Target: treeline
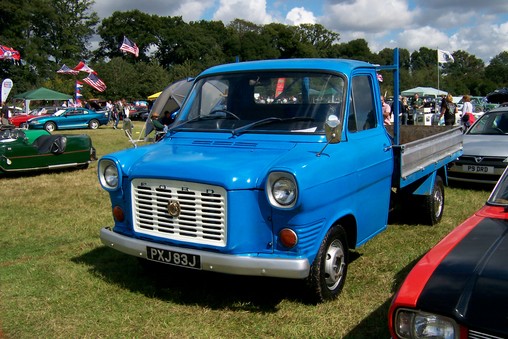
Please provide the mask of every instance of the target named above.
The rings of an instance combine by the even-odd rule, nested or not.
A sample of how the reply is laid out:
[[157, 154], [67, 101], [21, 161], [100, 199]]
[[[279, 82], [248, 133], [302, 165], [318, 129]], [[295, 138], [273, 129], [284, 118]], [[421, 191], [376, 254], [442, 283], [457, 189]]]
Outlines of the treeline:
[[[101, 93], [85, 85], [82, 94], [87, 98], [114, 98], [141, 99], [162, 89], [174, 80], [196, 75], [201, 71], [211, 66], [229, 62], [281, 58], [346, 58], [362, 60], [376, 64], [384, 65], [392, 63], [393, 50], [388, 48], [373, 54], [364, 38], [340, 43], [340, 34], [329, 30], [319, 24], [306, 24], [292, 26], [276, 23], [261, 25], [238, 19], [226, 25], [218, 21], [198, 21], [186, 23], [179, 17], [168, 17], [147, 14], [137, 10], [113, 13], [110, 17], [100, 20], [97, 13], [91, 11], [93, 0], [1, 0], [0, 5], [0, 43], [20, 51], [23, 61], [19, 63], [0, 61], [0, 78], [10, 78], [14, 81], [13, 94], [43, 86], [70, 94], [74, 93], [75, 81], [86, 77], [85, 72], [76, 76], [56, 74], [57, 70], [64, 64], [72, 68], [81, 60], [86, 61], [107, 85], [107, 90]], [[493, 57], [487, 67], [483, 61], [465, 51], [452, 51], [455, 62], [441, 65], [439, 83], [441, 89], [457, 94], [484, 95], [493, 90], [508, 85], [508, 52], [503, 52]], [[437, 59], [437, 50], [422, 47], [411, 53], [405, 49], [400, 49], [401, 90], [418, 86], [436, 87], [438, 82]], [[120, 51], [119, 47], [124, 35], [136, 43], [141, 51], [138, 58]], [[392, 93], [391, 75], [386, 73], [382, 86], [383, 92]]]

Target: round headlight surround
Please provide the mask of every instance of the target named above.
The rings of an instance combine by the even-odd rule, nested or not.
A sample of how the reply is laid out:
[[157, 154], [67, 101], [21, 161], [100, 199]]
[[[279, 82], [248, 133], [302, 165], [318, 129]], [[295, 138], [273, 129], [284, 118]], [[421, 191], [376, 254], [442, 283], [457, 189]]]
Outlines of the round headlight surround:
[[99, 166], [99, 175], [100, 181], [102, 185], [105, 189], [111, 190], [115, 190], [119, 187], [120, 179], [119, 171], [116, 163], [109, 159], [105, 159], [100, 161]]
[[274, 207], [286, 209], [293, 208], [298, 200], [298, 187], [297, 182], [294, 176], [287, 172], [272, 172], [268, 177], [267, 183], [266, 185], [267, 195], [270, 202]]

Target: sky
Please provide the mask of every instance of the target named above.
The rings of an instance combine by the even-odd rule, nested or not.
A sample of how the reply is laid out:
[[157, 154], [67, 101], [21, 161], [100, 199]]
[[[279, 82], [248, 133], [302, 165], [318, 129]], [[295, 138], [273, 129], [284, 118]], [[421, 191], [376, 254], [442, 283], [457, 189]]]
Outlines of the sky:
[[488, 65], [491, 58], [508, 49], [508, 0], [502, 0], [309, 0], [146, 0], [96, 0], [92, 9], [102, 18], [108, 17], [115, 11], [125, 11], [137, 9], [148, 14], [156, 14], [160, 16], [181, 16], [184, 21], [211, 20], [221, 21], [226, 25], [236, 18], [262, 25], [275, 22], [291, 25], [298, 25], [303, 23], [322, 24], [326, 29], [340, 34], [339, 43], [361, 38], [367, 41], [371, 51], [378, 52], [385, 48], [404, 48], [412, 52], [422, 47], [453, 52], [461, 49], [481, 59]]

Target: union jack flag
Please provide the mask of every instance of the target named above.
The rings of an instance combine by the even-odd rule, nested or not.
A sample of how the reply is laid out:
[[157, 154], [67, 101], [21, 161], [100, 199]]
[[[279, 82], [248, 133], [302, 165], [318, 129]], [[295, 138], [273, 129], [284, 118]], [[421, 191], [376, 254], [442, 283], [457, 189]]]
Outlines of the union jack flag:
[[90, 73], [87, 77], [83, 79], [84, 82], [91, 86], [98, 91], [101, 92], [105, 91], [107, 87], [105, 83], [94, 74], [92, 73]]
[[0, 45], [0, 60], [14, 60], [18, 61], [21, 59], [20, 52], [9, 47], [2, 45]]
[[80, 72], [79, 71], [71, 69], [71, 68], [64, 64], [57, 72], [58, 73], [63, 74], [67, 74], [76, 75]]
[[122, 45], [120, 46], [120, 50], [124, 51], [125, 52], [131, 53], [135, 55], [135, 57], [138, 57], [139, 53], [139, 49], [137, 45], [126, 37], [124, 36]]

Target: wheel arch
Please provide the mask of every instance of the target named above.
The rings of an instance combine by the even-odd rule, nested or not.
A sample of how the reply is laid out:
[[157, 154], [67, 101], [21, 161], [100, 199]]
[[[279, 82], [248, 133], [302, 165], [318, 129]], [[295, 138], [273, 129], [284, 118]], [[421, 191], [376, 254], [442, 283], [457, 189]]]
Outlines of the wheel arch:
[[353, 214], [348, 214], [341, 217], [331, 224], [330, 228], [337, 226], [342, 226], [347, 235], [348, 247], [350, 249], [355, 249], [357, 242], [357, 221]]

